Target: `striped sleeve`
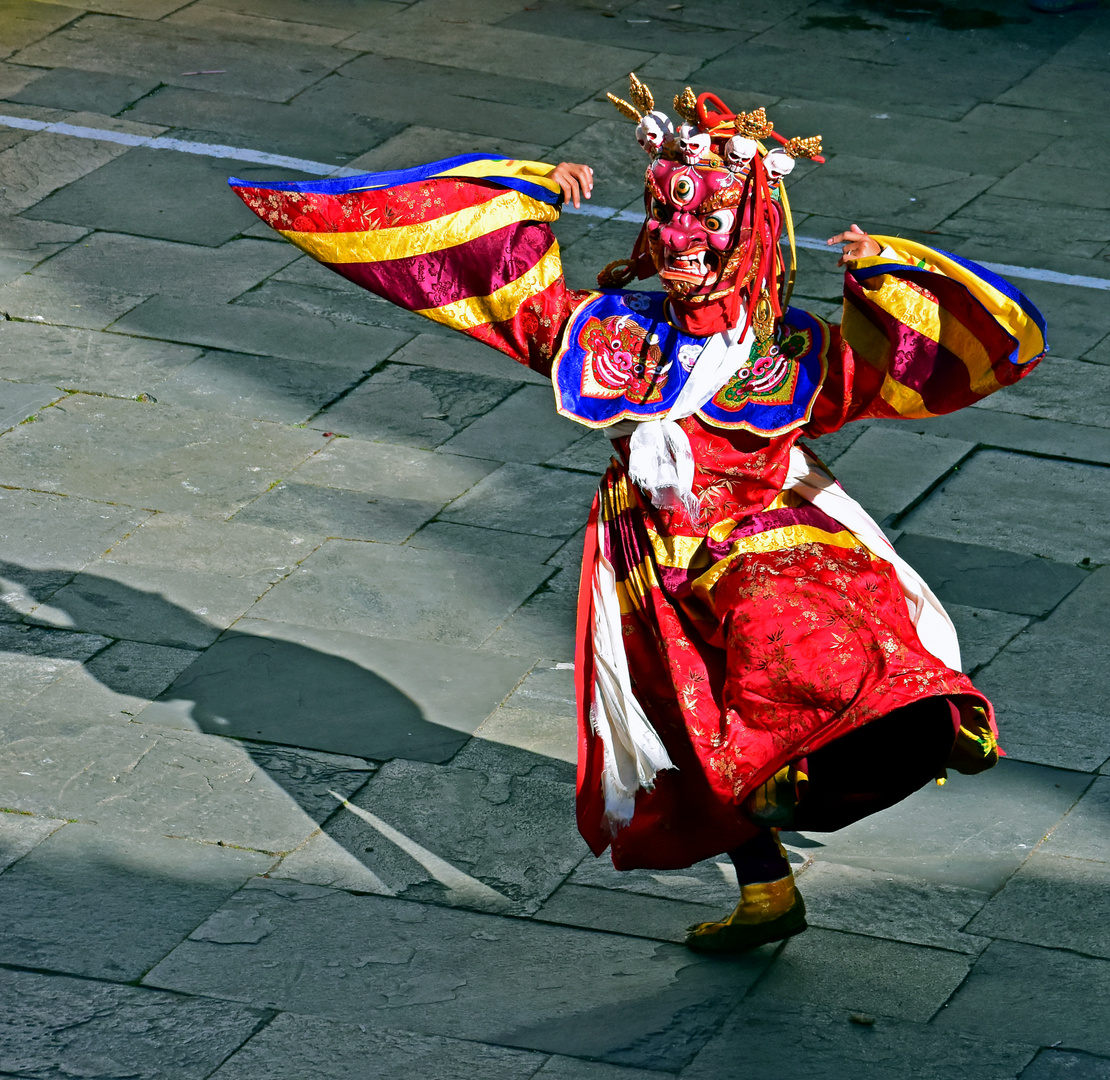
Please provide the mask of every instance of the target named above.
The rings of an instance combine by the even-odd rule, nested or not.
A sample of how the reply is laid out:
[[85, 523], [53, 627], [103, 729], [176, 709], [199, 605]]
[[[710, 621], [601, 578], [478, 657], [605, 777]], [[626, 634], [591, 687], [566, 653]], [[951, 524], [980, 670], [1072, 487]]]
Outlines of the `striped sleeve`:
[[231, 178], [232, 189], [260, 218], [317, 261], [387, 301], [469, 335], [542, 370], [565, 321], [566, 297], [558, 245], [547, 223], [558, 219], [561, 197], [558, 185], [547, 177], [551, 166], [473, 153], [412, 169], [314, 181], [256, 184]]
[[882, 255], [857, 261], [847, 273], [838, 360], [831, 355], [829, 377], [808, 430], [811, 435], [830, 431], [849, 421], [867, 418], [928, 418], [971, 405], [1031, 372], [1046, 351], [1044, 318], [1032, 303], [1012, 285], [975, 263], [909, 241], [876, 236], [884, 248]]

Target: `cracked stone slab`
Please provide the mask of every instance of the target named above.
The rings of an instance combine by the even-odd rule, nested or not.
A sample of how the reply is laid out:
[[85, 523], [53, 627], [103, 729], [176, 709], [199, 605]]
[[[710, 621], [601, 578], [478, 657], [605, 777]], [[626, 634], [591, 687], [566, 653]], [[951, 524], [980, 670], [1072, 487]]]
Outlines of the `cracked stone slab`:
[[659, 1074], [649, 1067], [645, 1069], [630, 1068], [581, 1059], [552, 1055], [535, 1076], [535, 1080], [658, 1080]]
[[236, 514], [234, 521], [258, 524], [308, 535], [395, 544], [403, 543], [439, 512], [443, 504], [409, 498], [368, 497], [367, 493], [293, 482], [283, 481]]
[[81, 108], [112, 117], [159, 86], [155, 78], [137, 79], [127, 74], [83, 71], [70, 68], [57, 68], [46, 72], [12, 96], [8, 100], [67, 110]]
[[61, 282], [32, 273], [26, 273], [0, 287], [0, 313], [9, 319], [96, 330], [103, 330], [146, 299], [149, 293], [131, 294], [85, 282]]
[[46, 383], [23, 383], [4, 381], [0, 381], [0, 432], [6, 431], [33, 418], [42, 408], [58, 400], [65, 395], [55, 387]]
[[1110, 1059], [1087, 1054], [1061, 1050], [1042, 1049], [1033, 1061], [1021, 1075], [1021, 1080], [1110, 1080]]
[[[1092, 778], [1080, 773], [1005, 759], [991, 770], [976, 776], [951, 775], [943, 788], [931, 783], [899, 804], [834, 833], [807, 833], [815, 858], [885, 873], [993, 894], [999, 889], [1088, 786]], [[1006, 746], [1007, 734], [1003, 716], [1002, 743]]]
[[572, 663], [575, 655], [575, 631], [577, 615], [577, 587], [579, 576], [577, 570], [562, 570], [547, 582], [543, 589], [534, 594], [502, 624], [484, 644], [482, 648], [495, 652], [560, 662]]
[[1042, 558], [1034, 558], [990, 546], [962, 543], [904, 532], [895, 543], [896, 550], [920, 572], [941, 601], [1011, 613], [1037, 616], [1046, 615], [1089, 575], [1082, 568]]
[[851, 1010], [925, 1023], [942, 1007], [966, 976], [973, 960], [966, 955], [881, 939], [812, 928], [804, 934], [789, 939], [752, 995], [752, 1003], [763, 1004], [784, 999], [817, 1004], [835, 1000]]
[[94, 397], [75, 394], [46, 411], [39, 422], [17, 428], [4, 437], [6, 450], [0, 469], [0, 484], [38, 489], [163, 510], [181, 510], [204, 516], [225, 516], [257, 496], [319, 446], [316, 433], [172, 406]]
[[996, 1037], [1017, 1042], [1050, 1047], [1063, 1042], [1070, 1049], [1105, 1055], [1110, 1054], [1110, 1034], [1104, 1022], [1106, 994], [1110, 993], [1110, 962], [1065, 951], [997, 940], [984, 952], [947, 1007], [933, 1020], [936, 1031], [945, 1038], [958, 1032], [992, 1032]]
[[1099, 776], [1038, 849], [1041, 854], [1069, 856], [1079, 859], [1090, 859], [1110, 864], [1110, 840], [1106, 828], [1106, 822], [1110, 813], [1110, 778]]
[[[1061, 563], [1077, 563], [1086, 556], [1095, 562], [1110, 562], [1110, 468], [1038, 458], [995, 450], [979, 450], [935, 491], [898, 523], [905, 531], [966, 544], [994, 545], [1004, 536], [1007, 549], [1024, 554], [1045, 557]], [[1087, 524], [1082, 531], [1060, 529], [1055, 515], [1045, 513], [1049, 506], [1068, 506], [1068, 515]]]
[[312, 753], [301, 754], [299, 767], [275, 761], [271, 751], [228, 740], [133, 723], [124, 725], [74, 725], [53, 731], [39, 730], [7, 740], [0, 755], [0, 766], [8, 777], [5, 800], [13, 808], [44, 816], [79, 819], [123, 832], [144, 832], [273, 852], [290, 851], [304, 842], [336, 805], [328, 790], [347, 796], [365, 783], [369, 769], [365, 762], [337, 764], [327, 757], [319, 762]]
[[91, 825], [71, 824], [46, 839], [0, 877], [0, 900], [7, 910], [21, 913], [0, 928], [0, 957], [7, 963], [122, 981], [135, 980], [188, 935], [195, 926], [253, 876], [266, 871], [274, 863], [271, 855], [146, 834], [119, 835]]
[[221, 1002], [85, 979], [0, 969], [0, 992], [8, 1003], [18, 1002], [18, 1008], [6, 1008], [0, 1020], [0, 1072], [33, 1078], [82, 1077], [91, 1080], [116, 1080], [123, 1077], [143, 1077], [152, 1080], [202, 1080], [269, 1018], [269, 1013]]
[[528, 663], [438, 643], [400, 641], [247, 618], [202, 655], [164, 694], [137, 717], [142, 723], [265, 741], [382, 760], [399, 756], [437, 762], [449, 759], [528, 672]]
[[440, 517], [444, 520], [534, 535], [568, 537], [580, 527], [597, 486], [596, 477], [586, 474], [525, 464], [509, 463], [487, 476], [448, 508]]
[[132, 398], [152, 390], [167, 378], [196, 360], [202, 354], [198, 348], [155, 341], [142, 341], [116, 334], [29, 323], [8, 322], [0, 336], [0, 362], [7, 378], [28, 382], [46, 381], [57, 387]]
[[1086, 955], [1110, 959], [1110, 863], [1038, 852], [1030, 857], [1006, 885], [974, 919], [968, 929], [974, 933], [1058, 949], [1068, 949]]
[[464, 1030], [475, 1041], [673, 1071], [688, 1063], [764, 968], [767, 951], [727, 961], [703, 960], [676, 946], [374, 896], [362, 896], [287, 882], [257, 879], [220, 910], [244, 909], [257, 928], [264, 918], [274, 928], [256, 942], [229, 946], [196, 939], [183, 943], [145, 977], [145, 984], [189, 993], [194, 988], [239, 1002], [369, 1024], [379, 1017], [396, 1027], [424, 1034], [450, 1036]]
[[[990, 1028], [972, 1032], [951, 1031], [941, 1035], [930, 1025], [880, 1017], [872, 1027], [850, 1023], [848, 1009], [777, 1002], [772, 1005], [745, 1001], [684, 1073], [684, 1080], [711, 1080], [728, 1074], [740, 1060], [752, 1075], [773, 1075], [781, 1066], [784, 1046], [790, 1046], [790, 1074], [798, 1080], [822, 1080], [834, 1076], [866, 1080], [888, 1080], [891, 1076], [913, 1080], [1011, 1080], [1037, 1051], [1030, 1039], [1001, 1037]], [[829, 1000], [841, 1004], [841, 996], [835, 992]]]
[[970, 672], [987, 664], [1023, 629], [1030, 623], [1028, 618], [986, 608], [974, 608], [946, 602], [945, 607], [957, 631], [961, 652], [963, 672]]
[[251, 614], [258, 618], [382, 637], [444, 642], [459, 645], [478, 645], [551, 575], [549, 566], [492, 554], [470, 555], [343, 540], [329, 540], [264, 597]]
[[4, 871], [30, 852], [41, 842], [65, 824], [62, 820], [34, 816], [23, 813], [0, 810], [0, 872]]
[[560, 538], [534, 536], [436, 520], [428, 523], [407, 541], [408, 547], [473, 555], [483, 555], [495, 550], [510, 558], [517, 558], [537, 563], [545, 560], [561, 546]]
[[42, 202], [58, 189], [77, 181], [127, 152], [128, 148], [119, 144], [97, 140], [74, 139], [63, 135], [40, 131], [0, 153], [0, 168], [5, 178], [4, 190], [0, 195], [0, 213], [8, 215], [24, 212], [31, 218], [43, 217], [47, 220], [89, 226], [88, 222], [72, 221], [36, 213]]
[[338, 889], [356, 893], [393, 896], [394, 892], [358, 857], [331, 837], [328, 832], [321, 830], [312, 836], [302, 845], [284, 857], [278, 867], [269, 872], [268, 878], [276, 880], [291, 880], [306, 884]]
[[666, 900], [685, 905], [696, 905], [714, 909], [720, 916], [735, 907], [738, 897], [738, 887], [734, 868], [725, 855], [715, 860], [707, 860], [678, 871], [662, 871], [642, 870], [616, 871], [607, 854], [597, 858], [585, 857], [567, 881], [572, 885], [616, 892], [628, 892], [641, 896]]
[[571, 785], [536, 778], [398, 760], [386, 764], [352, 802], [403, 835], [394, 839], [378, 831], [376, 825], [352, 811], [344, 812], [327, 825], [328, 834], [363, 862], [397, 895], [423, 901], [470, 906], [470, 893], [421, 853], [428, 851], [500, 895], [504, 910], [533, 914], [581, 860], [587, 851], [575, 828]]
[[436, 368], [390, 363], [372, 375], [338, 403], [326, 409], [314, 423], [315, 427], [325, 426], [357, 438], [427, 449], [440, 445], [478, 419], [518, 388], [518, 383], [502, 378], [460, 373]]
[[374, 1024], [346, 1022], [282, 1012], [213, 1074], [211, 1080], [271, 1080], [280, 1073], [303, 1080], [335, 1080], [336, 1076], [382, 1077], [397, 1076], [450, 1077], [454, 1080], [530, 1080], [545, 1058], [540, 1054], [438, 1036], [421, 1035]]
[[[1054, 357], [1051, 361], [1040, 365], [1031, 376], [979, 402], [978, 407], [1026, 416], [1036, 419], [1049, 419], [1098, 427], [1110, 427], [1110, 421], [1105, 404], [1110, 387], [1110, 369], [1107, 365]], [[1076, 387], [1083, 387], [1082, 394], [1076, 394]], [[1096, 327], [1093, 344], [1098, 340]]]
[[807, 904], [807, 920], [811, 926], [976, 955], [989, 945], [989, 938], [964, 931], [965, 925], [982, 910], [990, 897], [984, 892], [911, 879], [825, 861], [819, 859], [805, 871], [802, 887]]
[[551, 400], [551, 379], [481, 343], [457, 333], [447, 337], [437, 332], [426, 332], [419, 334], [390, 357], [392, 362], [407, 364], [532, 384], [547, 388]]

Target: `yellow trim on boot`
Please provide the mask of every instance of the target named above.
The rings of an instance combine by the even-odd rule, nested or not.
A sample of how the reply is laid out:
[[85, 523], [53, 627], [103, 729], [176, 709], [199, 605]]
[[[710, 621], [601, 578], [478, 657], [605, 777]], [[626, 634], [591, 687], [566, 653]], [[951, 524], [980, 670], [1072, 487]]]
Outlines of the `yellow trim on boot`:
[[685, 943], [690, 949], [700, 952], [744, 952], [770, 942], [781, 940], [807, 929], [805, 905], [791, 874], [774, 882], [746, 884], [741, 887], [741, 900], [731, 914], [723, 921], [700, 923], [688, 928]]

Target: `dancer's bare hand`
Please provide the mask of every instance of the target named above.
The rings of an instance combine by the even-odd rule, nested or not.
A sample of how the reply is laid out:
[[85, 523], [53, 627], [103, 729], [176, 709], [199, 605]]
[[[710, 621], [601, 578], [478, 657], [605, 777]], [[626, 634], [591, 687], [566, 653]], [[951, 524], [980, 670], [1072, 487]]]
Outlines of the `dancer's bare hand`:
[[593, 170], [589, 166], [573, 163], [563, 162], [556, 166], [553, 171], [548, 175], [560, 185], [564, 199], [572, 202], [575, 208], [579, 208], [581, 198], [589, 199], [592, 193], [593, 181]]
[[868, 234], [854, 223], [849, 229], [828, 239], [827, 245], [831, 246], [838, 243], [843, 244], [842, 253], [837, 265], [842, 266], [859, 259], [878, 255], [881, 251], [880, 245]]

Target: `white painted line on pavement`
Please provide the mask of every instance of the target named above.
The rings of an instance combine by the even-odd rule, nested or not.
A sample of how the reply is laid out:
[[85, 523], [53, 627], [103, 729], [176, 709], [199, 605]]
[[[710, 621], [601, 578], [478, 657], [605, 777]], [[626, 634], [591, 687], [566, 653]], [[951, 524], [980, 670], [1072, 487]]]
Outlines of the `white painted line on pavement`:
[[[144, 136], [55, 122], [47, 122], [0, 114], [0, 126], [33, 131], [41, 131], [144, 148], [173, 151], [290, 169], [313, 175], [342, 177], [358, 175], [360, 170], [304, 159], [219, 144], [193, 142], [165, 137]], [[1110, 291], [1110, 278], [1068, 274], [1044, 269], [986, 262], [979, 263], [987, 269], [1002, 276], [1091, 289]], [[568, 205], [563, 208], [563, 214], [577, 214], [599, 219], [635, 223], [643, 221], [643, 215], [638, 211], [591, 205], [576, 208]], [[815, 250], [830, 250], [824, 239], [796, 236], [797, 247]]]

